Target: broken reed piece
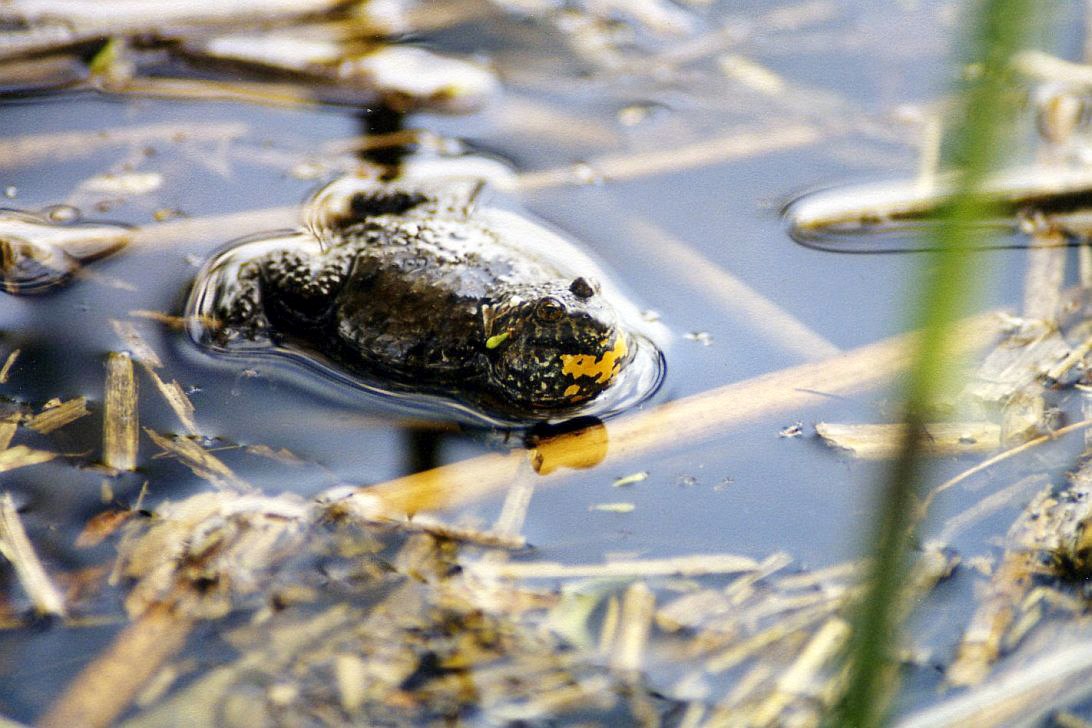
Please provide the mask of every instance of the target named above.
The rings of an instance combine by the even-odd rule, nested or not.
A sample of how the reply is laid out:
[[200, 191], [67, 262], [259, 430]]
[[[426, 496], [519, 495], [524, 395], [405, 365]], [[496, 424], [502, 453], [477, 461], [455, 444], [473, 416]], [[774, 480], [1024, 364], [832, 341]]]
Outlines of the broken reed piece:
[[137, 387], [132, 360], [128, 353], [120, 352], [110, 352], [107, 357], [106, 368], [105, 399], [103, 413], [103, 463], [108, 467], [121, 471], [132, 471], [136, 467], [138, 447], [138, 434]]
[[[896, 456], [907, 431], [906, 425], [901, 423], [883, 424], [843, 424], [822, 422], [815, 425], [816, 431], [828, 445], [845, 450], [860, 459], [886, 459]], [[923, 454], [931, 456], [946, 456], [993, 452], [1001, 447], [1001, 427], [997, 423], [983, 422], [946, 422], [926, 424], [922, 437], [921, 450]]]
[[41, 434], [47, 434], [91, 413], [86, 407], [86, 398], [81, 396], [52, 406], [48, 406], [39, 413], [29, 418], [26, 423], [29, 428]]
[[194, 419], [195, 408], [177, 380], [165, 381], [156, 370], [164, 366], [158, 355], [144, 339], [130, 321], [110, 320], [114, 331], [141, 365], [167, 403], [175, 413], [185, 430], [192, 436], [199, 436], [200, 432]]
[[8, 380], [12, 369], [21, 352], [21, 349], [15, 349], [9, 354], [0, 370], [0, 383], [6, 383]]
[[611, 668], [618, 672], [636, 674], [643, 668], [644, 655], [651, 631], [656, 599], [651, 589], [642, 581], [635, 581], [626, 590], [621, 601], [621, 618], [610, 658]]
[[195, 441], [183, 436], [174, 436], [161, 434], [145, 426], [144, 431], [152, 441], [164, 451], [171, 454], [190, 469], [195, 475], [213, 485], [217, 490], [241, 493], [255, 492], [255, 488], [237, 475], [222, 461]]
[[63, 597], [50, 580], [33, 547], [20, 520], [14, 501], [10, 493], [5, 492], [0, 498], [0, 555], [4, 556], [12, 565], [20, 583], [33, 603], [38, 614], [62, 617], [67, 616]]

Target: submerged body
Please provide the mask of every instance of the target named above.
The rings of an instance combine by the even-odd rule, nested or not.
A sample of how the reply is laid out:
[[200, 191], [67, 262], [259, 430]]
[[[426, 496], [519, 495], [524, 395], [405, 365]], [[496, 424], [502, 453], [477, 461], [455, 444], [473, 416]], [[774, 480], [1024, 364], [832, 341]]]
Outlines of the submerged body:
[[[434, 185], [393, 185], [347, 178], [328, 187], [312, 201], [307, 217], [309, 231], [258, 242], [257, 253], [217, 279], [211, 305], [191, 305], [191, 314], [210, 315], [219, 322], [213, 343], [223, 348], [268, 340], [278, 345], [301, 342], [354, 373], [473, 401], [484, 408], [544, 418], [576, 408], [607, 390], [632, 361], [643, 338], [628, 330], [615, 305], [572, 247], [561, 238], [516, 214], [476, 205], [480, 184], [463, 182]], [[199, 282], [194, 295], [201, 300], [203, 287]]]

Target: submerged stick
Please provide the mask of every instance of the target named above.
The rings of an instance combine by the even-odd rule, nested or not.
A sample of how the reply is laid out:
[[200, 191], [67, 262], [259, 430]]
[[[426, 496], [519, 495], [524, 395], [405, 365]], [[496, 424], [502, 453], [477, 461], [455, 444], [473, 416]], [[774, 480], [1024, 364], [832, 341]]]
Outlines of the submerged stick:
[[645, 257], [674, 271], [692, 287], [743, 325], [747, 326], [763, 339], [805, 361], [821, 360], [840, 353], [840, 348], [813, 330], [774, 301], [763, 295], [726, 269], [718, 265], [691, 246], [649, 222], [632, 216], [615, 213], [610, 216], [614, 227], [625, 232], [625, 237], [640, 243]]
[[59, 132], [8, 137], [0, 140], [0, 167], [8, 169], [48, 162], [55, 163], [92, 156], [109, 147], [136, 147], [165, 142], [220, 142], [241, 138], [250, 131], [249, 125], [239, 122], [213, 123], [203, 124], [190, 121], [184, 124], [162, 123], [87, 131]]
[[95, 728], [111, 725], [130, 704], [146, 681], [171, 657], [183, 647], [194, 624], [194, 619], [164, 605], [159, 605], [149, 610], [117, 635], [110, 647], [84, 668], [37, 724], [42, 728], [69, 728], [76, 726]]
[[[740, 130], [684, 146], [645, 152], [629, 152], [606, 155], [588, 161], [587, 166], [593, 175], [611, 181], [622, 181], [710, 166], [715, 164], [814, 144], [822, 139], [821, 131], [812, 125], [796, 124], [760, 130]], [[582, 182], [572, 166], [525, 173], [519, 177], [519, 190], [533, 190], [577, 184]]]
[[[550, 479], [561, 479], [556, 468], [612, 462], [681, 443], [697, 444], [762, 417], [772, 417], [823, 404], [829, 395], [845, 395], [880, 386], [907, 369], [920, 335], [908, 332], [816, 363], [800, 365], [725, 386], [615, 420], [603, 428], [592, 428], [548, 441], [525, 453], [490, 454], [424, 471], [358, 490], [355, 495], [366, 510], [399, 514], [464, 504], [478, 500], [506, 487], [528, 462], [536, 471]], [[952, 339], [959, 354], [982, 348], [999, 334], [1001, 322], [995, 311], [966, 318], [955, 327]]]

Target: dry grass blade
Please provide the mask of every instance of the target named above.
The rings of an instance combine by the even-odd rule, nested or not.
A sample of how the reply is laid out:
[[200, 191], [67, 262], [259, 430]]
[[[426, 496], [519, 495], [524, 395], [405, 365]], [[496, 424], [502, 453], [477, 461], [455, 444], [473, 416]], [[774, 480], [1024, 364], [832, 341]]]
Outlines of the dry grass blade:
[[698, 554], [673, 558], [645, 560], [621, 560], [597, 564], [564, 564], [553, 562], [490, 563], [482, 562], [465, 564], [465, 568], [477, 576], [518, 579], [546, 578], [544, 579], [677, 576], [694, 576], [754, 571], [760, 564], [751, 558], [729, 554]]
[[163, 364], [158, 355], [147, 343], [132, 324], [125, 321], [111, 320], [111, 324], [116, 334], [127, 347], [131, 353], [144, 367], [152, 369], [162, 368]]
[[[869, 390], [889, 380], [907, 368], [918, 336], [912, 332], [857, 349], [818, 363], [796, 366], [678, 400], [610, 423], [606, 429], [606, 443], [600, 427], [565, 436], [561, 443], [550, 447], [541, 445], [529, 454], [539, 474], [554, 473], [559, 458], [564, 463], [592, 464], [617, 461], [637, 454], [683, 443], [696, 444], [757, 419], [806, 409], [827, 401], [826, 395], [847, 394]], [[368, 510], [380, 513], [402, 514], [472, 502], [508, 486], [526, 462], [527, 455], [517, 452], [501, 455], [487, 455], [428, 470], [359, 490], [357, 496]], [[981, 348], [997, 336], [1000, 330], [1000, 318], [992, 312], [967, 318], [956, 327], [953, 338], [964, 354]]]
[[136, 466], [138, 443], [137, 387], [131, 358], [125, 353], [112, 352], [108, 354], [103, 415], [103, 461], [106, 466], [119, 470], [128, 471], [134, 470]]
[[23, 445], [18, 445], [0, 451], [0, 472], [4, 472], [49, 461], [56, 457], [56, 453], [32, 449]]
[[241, 491], [252, 491], [253, 487], [240, 478], [226, 465], [212, 454], [193, 441], [184, 437], [170, 437], [162, 435], [148, 428], [143, 429], [158, 447], [175, 456], [198, 476], [219, 489]]
[[821, 621], [843, 606], [845, 602], [844, 596], [840, 595], [809, 608], [788, 615], [767, 628], [758, 632], [743, 640], [738, 641], [726, 650], [709, 659], [704, 666], [709, 673], [718, 673], [731, 669], [756, 656], [771, 646], [781, 642]]
[[[743, 130], [729, 133], [722, 136], [685, 146], [646, 152], [613, 154], [592, 159], [586, 163], [594, 176], [613, 181], [622, 181], [682, 171], [814, 144], [822, 139], [823, 135], [816, 127], [798, 124], [760, 130]], [[519, 177], [519, 189], [525, 191], [583, 183], [571, 166], [556, 169], [525, 173]]]
[[67, 425], [76, 420], [91, 413], [86, 407], [86, 398], [80, 396], [44, 410], [28, 419], [27, 426], [31, 429], [42, 434], [47, 434]]
[[6, 383], [8, 380], [12, 369], [21, 352], [21, 349], [15, 349], [9, 354], [0, 370], [0, 383]]
[[[905, 424], [843, 424], [822, 422], [815, 425], [816, 431], [828, 445], [848, 451], [856, 457], [864, 459], [882, 459], [894, 457], [906, 432]], [[1001, 426], [988, 422], [948, 422], [926, 424], [922, 449], [923, 454], [934, 456], [946, 456], [991, 452], [1001, 447]]]
[[0, 498], [0, 552], [12, 565], [19, 581], [30, 598], [39, 614], [64, 617], [66, 613], [63, 597], [50, 580], [36, 554], [19, 517], [11, 494], [5, 492]]

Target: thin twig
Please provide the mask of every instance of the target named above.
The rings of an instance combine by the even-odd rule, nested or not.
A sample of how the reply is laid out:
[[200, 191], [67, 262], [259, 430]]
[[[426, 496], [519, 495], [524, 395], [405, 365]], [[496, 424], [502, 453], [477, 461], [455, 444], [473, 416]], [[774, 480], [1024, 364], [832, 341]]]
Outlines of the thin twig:
[[933, 488], [923, 500], [921, 508], [926, 512], [936, 496], [972, 476], [1008, 459], [1034, 448], [1069, 434], [1092, 426], [1092, 419], [1085, 419], [1033, 439], [998, 454], [968, 469]]

